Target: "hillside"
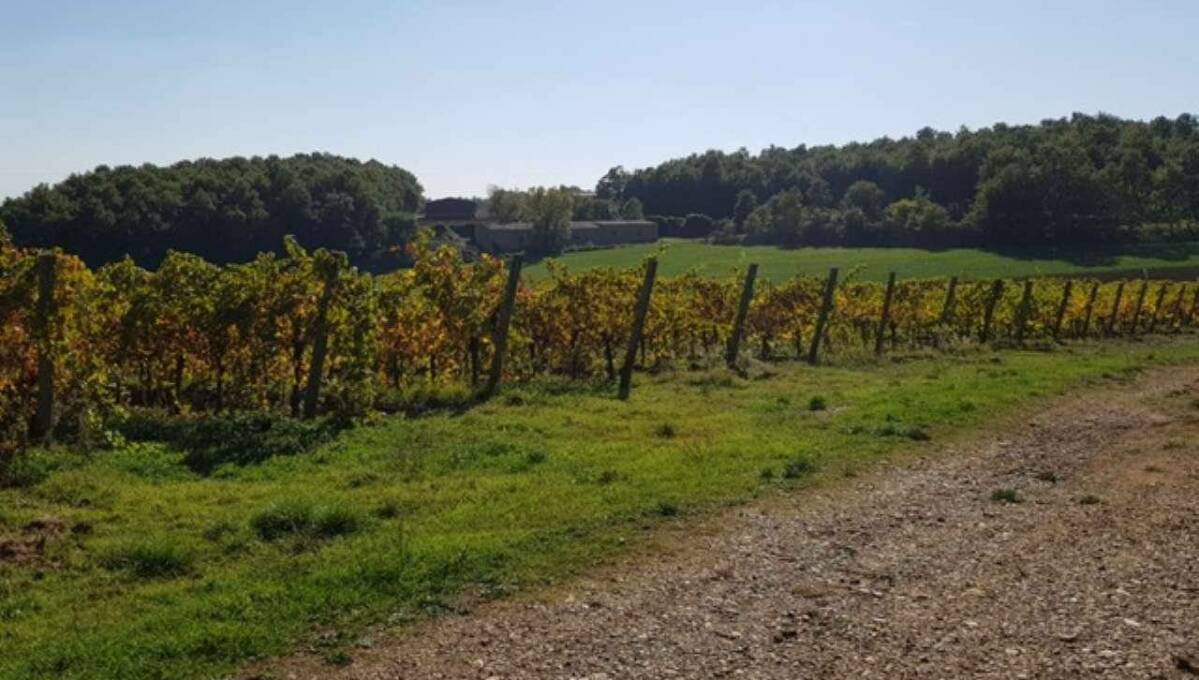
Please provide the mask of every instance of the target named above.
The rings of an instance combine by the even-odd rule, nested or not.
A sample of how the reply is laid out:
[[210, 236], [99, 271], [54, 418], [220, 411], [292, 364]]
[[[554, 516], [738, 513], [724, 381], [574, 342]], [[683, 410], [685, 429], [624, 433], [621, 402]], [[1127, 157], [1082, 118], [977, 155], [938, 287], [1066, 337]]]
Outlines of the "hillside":
[[[884, 281], [892, 270], [904, 279], [952, 276], [970, 279], [1048, 275], [1076, 275], [1103, 278], [1116, 272], [1134, 276], [1147, 269], [1155, 278], [1194, 279], [1199, 272], [1199, 243], [1138, 244], [1104, 249], [1036, 249], [993, 251], [964, 248], [934, 250], [900, 247], [830, 247], [784, 248], [767, 245], [716, 245], [693, 239], [665, 239], [659, 243], [570, 252], [554, 260], [574, 272], [609, 267], [630, 269], [650, 255], [657, 255], [663, 275], [672, 276], [694, 271], [704, 276], [725, 277], [750, 263], [758, 263], [760, 277], [780, 282], [798, 274], [823, 275], [833, 265], [858, 280]], [[549, 276], [545, 260], [525, 270], [527, 276], [535, 279]]]
[[707, 151], [630, 172], [621, 167], [612, 168], [597, 184], [597, 196], [618, 201], [639, 200], [646, 215], [658, 220], [668, 234], [787, 245], [1076, 246], [1143, 240], [1197, 240], [1199, 232], [1199, 119], [1189, 114], [1143, 122], [1104, 115], [1075, 114], [1069, 119], [1046, 120], [1038, 125], [1005, 125], [953, 133], [924, 128], [911, 137], [835, 146], [768, 147], [759, 153]]
[[6, 200], [0, 207], [0, 222], [6, 223], [15, 244], [23, 246], [60, 246], [95, 266], [130, 256], [142, 266], [156, 266], [170, 249], [189, 252], [215, 262], [248, 261], [261, 252], [280, 250], [285, 234], [292, 234], [306, 248], [326, 247], [346, 251], [357, 264], [368, 266], [389, 265], [388, 249], [406, 239], [422, 202], [422, 187], [411, 173], [398, 167], [323, 154], [303, 154], [285, 158], [271, 157], [186, 160], [163, 168], [155, 165], [106, 167], [73, 176], [54, 186], [40, 185], [18, 198]]

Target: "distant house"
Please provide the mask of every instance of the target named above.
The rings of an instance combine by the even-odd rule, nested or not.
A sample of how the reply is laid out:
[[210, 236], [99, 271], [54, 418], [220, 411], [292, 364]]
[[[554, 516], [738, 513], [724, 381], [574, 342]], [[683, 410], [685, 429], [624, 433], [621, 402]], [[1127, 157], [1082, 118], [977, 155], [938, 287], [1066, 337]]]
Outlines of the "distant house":
[[[528, 250], [532, 240], [532, 225], [528, 223], [498, 223], [489, 219], [486, 208], [468, 198], [444, 198], [425, 202], [425, 212], [419, 221], [422, 225], [439, 230], [450, 230], [470, 242], [481, 251], [492, 253], [507, 253]], [[644, 220], [604, 220], [600, 221], [571, 221], [569, 247], [600, 247], [631, 243], [655, 242], [659, 237], [657, 223]], [[577, 197], [594, 197], [590, 192], [577, 192]]]
[[[615, 220], [611, 221], [574, 221], [570, 223], [570, 247], [599, 247], [623, 244], [655, 242], [658, 238], [658, 228], [656, 223], [644, 220]], [[528, 249], [532, 241], [533, 229], [530, 223], [482, 223], [474, 225], [473, 242], [482, 251], [493, 253], [519, 252]]]

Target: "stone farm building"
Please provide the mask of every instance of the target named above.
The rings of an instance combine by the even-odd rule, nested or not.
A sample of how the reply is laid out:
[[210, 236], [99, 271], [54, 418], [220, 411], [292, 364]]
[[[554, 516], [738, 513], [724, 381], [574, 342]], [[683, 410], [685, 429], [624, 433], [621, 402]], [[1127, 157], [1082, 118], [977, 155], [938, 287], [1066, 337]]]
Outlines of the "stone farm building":
[[[623, 244], [655, 242], [658, 238], [657, 223], [643, 220], [613, 220], [609, 221], [571, 221], [569, 246], [574, 247], [599, 247]], [[481, 223], [474, 226], [472, 240], [480, 250], [492, 253], [502, 253], [526, 250], [529, 246], [533, 233], [532, 225], [527, 223]]]
[[[475, 202], [469, 199], [450, 198], [428, 201], [421, 222], [426, 225], [451, 229], [470, 242], [481, 251], [495, 254], [524, 251], [529, 247], [533, 230], [530, 223], [498, 223], [488, 219]], [[610, 246], [623, 244], [655, 242], [658, 238], [658, 224], [645, 220], [606, 220], [602, 221], [571, 221], [569, 247], [577, 248]]]

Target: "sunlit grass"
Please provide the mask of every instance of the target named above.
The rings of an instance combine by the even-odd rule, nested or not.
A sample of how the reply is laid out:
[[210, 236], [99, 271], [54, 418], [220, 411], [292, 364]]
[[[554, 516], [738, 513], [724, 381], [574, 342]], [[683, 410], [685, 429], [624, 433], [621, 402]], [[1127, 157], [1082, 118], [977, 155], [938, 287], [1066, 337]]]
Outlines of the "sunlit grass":
[[510, 387], [492, 402], [462, 414], [388, 419], [349, 431], [311, 453], [198, 475], [187, 468], [181, 455], [151, 444], [87, 456], [56, 451], [49, 476], [27, 488], [0, 491], [0, 540], [25, 537], [30, 521], [51, 518], [61, 522], [38, 562], [0, 562], [0, 677], [132, 678], [205, 677], [226, 672], [251, 658], [282, 653], [321, 630], [326, 643], [346, 650], [365, 625], [397, 625], [453, 606], [462, 589], [496, 595], [560, 578], [628, 548], [648, 528], [753, 497], [831, 479], [898, 451], [929, 447], [1033, 400], [1085, 382], [1119, 379], [1138, 368], [1163, 362], [1199, 360], [1199, 346], [1192, 335], [1182, 340], [1086, 345], [1044, 353], [971, 351], [959, 355], [817, 368], [784, 363], [761, 379], [746, 380], [724, 370], [638, 377], [631, 401], [619, 402], [608, 388]]
[[[768, 280], [783, 280], [796, 275], [825, 275], [831, 266], [839, 267], [843, 276], [850, 272], [859, 280], [885, 281], [890, 271], [894, 271], [902, 278], [924, 278], [956, 275], [965, 278], [1007, 278], [1038, 275], [1124, 271], [1135, 274], [1143, 270], [1187, 269], [1199, 274], [1199, 244], [1150, 244], [1123, 247], [1107, 252], [1091, 249], [1076, 252], [1050, 249], [1002, 253], [973, 249], [926, 250], [911, 248], [812, 248], [785, 249], [773, 246], [727, 246], [707, 244], [697, 240], [664, 239], [656, 244], [633, 245], [569, 253], [557, 259], [572, 270], [606, 267], [628, 268], [639, 265], [647, 255], [658, 253], [660, 261], [659, 275], [672, 276], [694, 270], [708, 276], [726, 276], [752, 262], [760, 265], [759, 276]], [[538, 278], [548, 275], [543, 261], [526, 269], [527, 277]]]

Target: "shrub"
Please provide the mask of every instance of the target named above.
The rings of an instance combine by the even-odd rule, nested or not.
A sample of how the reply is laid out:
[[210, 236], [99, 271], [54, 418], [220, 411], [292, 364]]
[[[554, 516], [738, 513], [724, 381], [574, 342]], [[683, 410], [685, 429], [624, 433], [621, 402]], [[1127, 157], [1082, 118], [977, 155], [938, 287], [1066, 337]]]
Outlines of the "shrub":
[[715, 224], [712, 218], [706, 215], [697, 213], [687, 214], [682, 227], [680, 235], [686, 237], [705, 237], [714, 230]]
[[664, 517], [670, 517], [677, 516], [679, 512], [679, 508], [676, 504], [666, 501], [658, 502], [656, 509], [657, 514]]
[[654, 434], [658, 437], [664, 439], [671, 439], [675, 437], [677, 433], [675, 427], [670, 423], [663, 423], [655, 429]]
[[808, 410], [814, 412], [819, 411], [823, 411], [827, 409], [827, 402], [825, 398], [821, 396], [815, 396], [810, 399], [808, 406]]

